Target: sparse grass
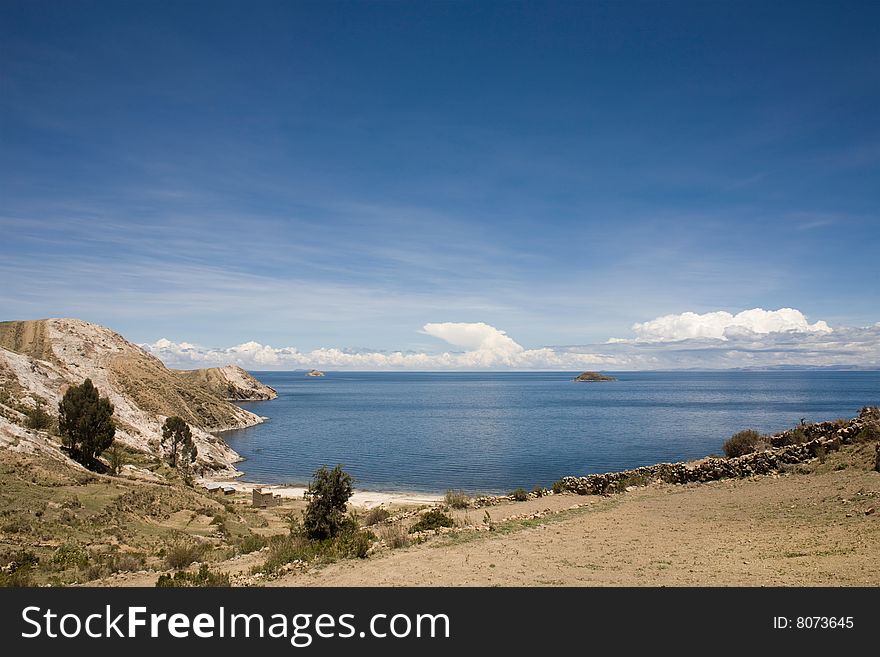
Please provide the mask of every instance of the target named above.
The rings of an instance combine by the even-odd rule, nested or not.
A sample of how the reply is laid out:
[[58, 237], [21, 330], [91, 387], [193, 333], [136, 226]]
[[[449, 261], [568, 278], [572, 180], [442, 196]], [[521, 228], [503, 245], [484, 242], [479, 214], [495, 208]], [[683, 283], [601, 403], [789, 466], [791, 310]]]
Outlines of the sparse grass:
[[375, 507], [369, 510], [365, 515], [363, 521], [363, 526], [373, 526], [389, 518], [391, 514], [388, 510], [380, 506], [381, 507]]
[[204, 558], [209, 548], [206, 543], [181, 543], [167, 548], [165, 555], [165, 561], [169, 568], [178, 570], [190, 566], [192, 563], [200, 561]]
[[395, 523], [382, 528], [379, 535], [380, 539], [383, 540], [390, 549], [398, 549], [408, 546], [410, 541], [409, 537], [404, 527], [399, 523]]
[[755, 430], [749, 429], [737, 433], [732, 436], [724, 443], [723, 448], [727, 457], [737, 457], [754, 452], [768, 444], [767, 438]]
[[74, 494], [70, 497], [64, 500], [61, 505], [61, 509], [79, 509], [83, 506], [77, 495]]
[[[620, 504], [623, 498], [615, 496], [604, 498], [595, 504], [587, 506], [569, 509], [541, 518], [536, 518], [493, 522], [487, 511], [484, 521], [494, 531], [500, 534], [507, 534], [546, 525], [551, 525], [568, 520], [580, 515], [610, 510]], [[454, 545], [482, 540], [488, 537], [489, 533], [475, 530], [458, 532], [447, 534], [440, 538], [440, 545]]]
[[285, 535], [272, 537], [269, 541], [270, 550], [266, 560], [262, 566], [256, 568], [254, 571], [273, 574], [286, 564], [298, 561], [305, 563], [329, 563], [346, 558], [365, 558], [376, 536], [371, 531], [347, 529], [335, 537], [321, 540], [311, 540], [301, 531]]
[[155, 587], [164, 588], [189, 587], [229, 587], [231, 584], [228, 573], [216, 573], [209, 570], [207, 564], [202, 564], [196, 573], [181, 571], [176, 572], [173, 576], [166, 574], [160, 575]]
[[240, 554], [246, 554], [258, 551], [269, 545], [269, 539], [260, 535], [250, 534], [239, 541], [236, 546], [236, 551]]
[[[0, 552], [23, 548], [33, 552], [40, 561], [12, 577], [2, 576], [4, 582], [19, 585], [26, 580], [36, 586], [48, 584], [60, 586], [102, 578], [118, 572], [167, 569], [166, 554], [175, 559], [174, 546], [195, 543], [208, 545], [207, 561], [214, 561], [240, 554], [241, 546], [258, 549], [269, 543], [259, 536], [249, 539], [252, 527], [265, 527], [268, 533], [286, 531], [282, 516], [305, 504], [294, 501], [290, 507], [257, 512], [240, 499], [220, 498], [198, 489], [185, 488], [177, 482], [157, 484], [88, 473], [62, 461], [0, 449]], [[60, 545], [67, 545], [55, 562], [53, 558]], [[142, 453], [128, 451], [132, 458], [146, 458]], [[71, 546], [83, 547], [82, 551], [74, 555]], [[208, 524], [212, 519], [223, 524]]]
[[623, 478], [616, 483], [616, 492], [625, 492], [630, 487], [643, 487], [648, 485], [651, 480], [647, 475], [640, 475], [634, 474]]
[[452, 527], [454, 523], [453, 519], [439, 510], [433, 509], [422, 515], [420, 519], [409, 529], [410, 533], [425, 531], [435, 530], [442, 527]]
[[20, 549], [15, 551], [6, 551], [0, 554], [0, 587], [24, 587], [33, 585], [32, 574], [41, 559], [31, 550]]
[[111, 550], [91, 555], [90, 562], [86, 568], [80, 570], [80, 574], [87, 581], [98, 579], [120, 572], [131, 572], [146, 569], [146, 558], [144, 554], [135, 552], [120, 553], [115, 547]]
[[453, 509], [462, 509], [470, 507], [470, 498], [460, 489], [450, 489], [446, 491], [444, 500], [447, 506]]

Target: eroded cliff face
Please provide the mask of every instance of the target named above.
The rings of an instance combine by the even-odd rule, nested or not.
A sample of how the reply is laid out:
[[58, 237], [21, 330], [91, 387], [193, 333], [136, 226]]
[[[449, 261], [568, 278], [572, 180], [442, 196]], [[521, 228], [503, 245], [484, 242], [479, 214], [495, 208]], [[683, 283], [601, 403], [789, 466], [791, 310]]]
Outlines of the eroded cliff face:
[[87, 377], [114, 404], [118, 440], [136, 449], [156, 452], [161, 434], [161, 425], [168, 416], [179, 415], [192, 427], [199, 454], [199, 464], [207, 469], [234, 471], [232, 464], [241, 459], [222, 439], [211, 432], [248, 427], [263, 421], [260, 417], [231, 403], [227, 399], [274, 399], [274, 392], [236, 366], [191, 372], [180, 372], [169, 369], [156, 358], [109, 329], [77, 319], [48, 319], [0, 323], [0, 445], [22, 444], [23, 410], [41, 403], [54, 415], [61, 397], [70, 385], [81, 384]]

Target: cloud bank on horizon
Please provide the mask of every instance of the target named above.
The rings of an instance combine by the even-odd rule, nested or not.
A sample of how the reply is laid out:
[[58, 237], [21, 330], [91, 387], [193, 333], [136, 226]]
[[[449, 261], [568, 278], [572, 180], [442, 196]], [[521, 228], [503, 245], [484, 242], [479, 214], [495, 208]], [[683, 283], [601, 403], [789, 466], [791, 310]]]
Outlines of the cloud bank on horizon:
[[721, 311], [698, 314], [691, 312], [666, 315], [647, 322], [634, 324], [632, 329], [638, 336], [633, 340], [613, 338], [608, 342], [663, 342], [707, 338], [725, 341], [738, 335], [782, 333], [786, 332], [805, 333], [831, 333], [832, 329], [822, 320], [810, 325], [801, 311], [790, 308], [783, 308], [773, 311], [756, 308], [740, 312], [735, 315], [725, 311]]
[[253, 341], [226, 348], [209, 348], [186, 342], [175, 342], [166, 338], [140, 346], [170, 366], [188, 368], [234, 364], [253, 370], [286, 370], [308, 368], [347, 370], [538, 370], [596, 369], [619, 370], [696, 368], [719, 369], [745, 367], [818, 367], [829, 366], [875, 368], [880, 366], [880, 322], [868, 327], [831, 327], [823, 320], [810, 324], [802, 312], [788, 307], [773, 311], [757, 308], [734, 314], [722, 311], [699, 314], [691, 312], [668, 315], [633, 325], [634, 338], [612, 338], [600, 345], [550, 346], [528, 349], [499, 329], [485, 323], [444, 322], [424, 324], [422, 332], [455, 348], [434, 353], [407, 351], [380, 351], [322, 348], [304, 352], [294, 347], [276, 348]]

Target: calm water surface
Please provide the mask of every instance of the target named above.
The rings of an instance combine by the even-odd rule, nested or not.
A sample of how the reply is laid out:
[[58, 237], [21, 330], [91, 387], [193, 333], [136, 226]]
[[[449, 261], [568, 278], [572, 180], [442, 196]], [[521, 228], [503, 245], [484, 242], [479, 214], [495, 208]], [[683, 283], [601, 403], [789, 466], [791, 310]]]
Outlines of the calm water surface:
[[548, 485], [560, 476], [605, 472], [666, 461], [685, 460], [719, 452], [727, 436], [746, 427], [772, 433], [795, 424], [802, 418], [816, 421], [855, 415], [863, 405], [880, 405], [880, 372], [619, 372], [617, 382], [572, 383], [573, 373], [357, 373], [331, 372], [320, 378], [307, 377], [301, 372], [256, 372], [257, 378], [279, 391], [278, 400], [241, 404], [253, 412], [271, 418], [263, 425], [224, 434], [228, 443], [247, 460], [238, 465], [247, 480], [274, 483], [302, 484], [319, 465], [344, 464], [360, 489], [440, 492], [456, 487], [472, 492], [505, 492], [520, 486]]

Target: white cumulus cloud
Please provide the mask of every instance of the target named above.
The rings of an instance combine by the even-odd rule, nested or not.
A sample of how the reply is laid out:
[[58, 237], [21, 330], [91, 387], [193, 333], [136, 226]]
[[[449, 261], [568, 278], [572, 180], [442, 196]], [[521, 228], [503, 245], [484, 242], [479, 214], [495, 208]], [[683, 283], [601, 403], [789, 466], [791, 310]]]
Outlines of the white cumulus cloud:
[[423, 333], [440, 339], [459, 349], [434, 354], [402, 351], [384, 352], [374, 351], [352, 352], [337, 348], [322, 348], [303, 353], [295, 347], [276, 348], [255, 342], [248, 342], [227, 348], [206, 348], [186, 342], [177, 343], [165, 338], [140, 346], [170, 366], [184, 368], [236, 364], [248, 369], [305, 369], [310, 368], [344, 370], [463, 370], [486, 369], [584, 369], [589, 367], [622, 366], [626, 362], [615, 356], [599, 354], [581, 350], [527, 349], [510, 338], [505, 332], [485, 323], [447, 323], [427, 323], [422, 329]]
[[[700, 314], [689, 312], [662, 316], [650, 321], [634, 324], [632, 328], [636, 335], [635, 342], [665, 342], [698, 339], [711, 339], [725, 341], [733, 337], [755, 334], [761, 335], [790, 332], [827, 334], [833, 332], [826, 322], [820, 321], [810, 324], [802, 312], [792, 308], [784, 308], [769, 311], [761, 308], [755, 308], [734, 314], [724, 311], [719, 311]], [[626, 339], [613, 339], [609, 342], [626, 342]]]
[[506, 354], [516, 354], [521, 353], [525, 350], [503, 331], [484, 323], [459, 323], [448, 322], [444, 323], [429, 323], [424, 325], [423, 329], [424, 333], [443, 340], [452, 345], [474, 350], [487, 351]]
[[829, 327], [823, 320], [810, 324], [802, 312], [788, 307], [773, 311], [755, 309], [733, 314], [723, 311], [700, 314], [690, 312], [666, 316], [634, 325], [635, 338], [610, 340], [601, 345], [548, 346], [530, 349], [518, 343], [504, 331], [485, 323], [427, 323], [420, 332], [447, 343], [435, 352], [348, 350], [330, 346], [304, 352], [293, 346], [277, 348], [252, 341], [229, 347], [210, 348], [187, 342], [175, 342], [165, 338], [140, 346], [172, 367], [189, 368], [235, 364], [250, 370], [292, 370], [296, 369], [357, 370], [636, 370], [694, 368], [702, 369], [800, 367], [880, 368], [880, 323], [863, 328]]

